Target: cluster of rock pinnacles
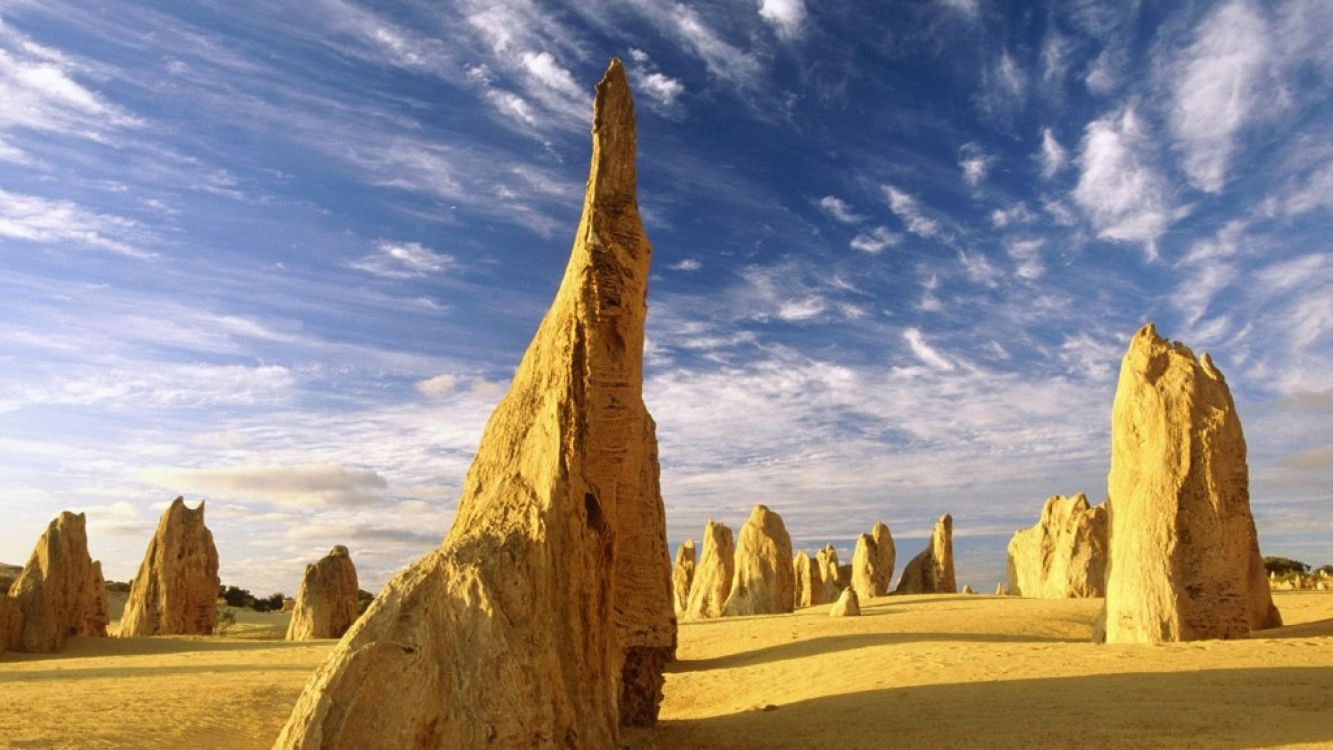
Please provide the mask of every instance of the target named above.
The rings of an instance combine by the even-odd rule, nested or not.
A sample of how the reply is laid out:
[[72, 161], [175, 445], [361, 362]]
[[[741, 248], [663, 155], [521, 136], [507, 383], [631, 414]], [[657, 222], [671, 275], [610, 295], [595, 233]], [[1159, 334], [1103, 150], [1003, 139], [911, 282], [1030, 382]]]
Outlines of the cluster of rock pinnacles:
[[[756, 506], [738, 536], [710, 519], [699, 550], [689, 540], [669, 559], [654, 424], [642, 401], [642, 355], [651, 251], [637, 209], [634, 108], [624, 68], [614, 59], [595, 94], [592, 156], [583, 212], [560, 289], [488, 423], [467, 478], [454, 525], [439, 548], [398, 573], [357, 620], [355, 569], [342, 546], [308, 569], [294, 605], [290, 638], [345, 635], [306, 687], [276, 742], [276, 748], [444, 747], [617, 747], [618, 726], [656, 721], [665, 665], [674, 658], [678, 620], [790, 612], [796, 607], [831, 604], [830, 615], [859, 615], [862, 600], [887, 595], [895, 563], [893, 537], [882, 522], [857, 538], [851, 565], [840, 565], [833, 546], [795, 556], [783, 519], [764, 505]], [[1092, 509], [1084, 496], [1048, 499], [1036, 528], [1018, 533], [1010, 544], [1009, 592], [1025, 596], [1106, 596], [1097, 636], [1109, 641], [1156, 641], [1227, 637], [1281, 624], [1264, 576], [1248, 496], [1245, 444], [1226, 383], [1206, 355], [1199, 362], [1185, 346], [1165, 342], [1149, 324], [1136, 334], [1124, 359], [1114, 405], [1108, 504]], [[42, 537], [31, 559], [0, 601], [0, 647], [52, 652], [72, 635], [106, 635], [107, 607], [100, 566], [89, 559], [83, 516], [63, 512]], [[179, 498], [164, 514], [131, 590], [120, 634], [210, 633], [215, 623], [218, 557], [200, 507], [190, 511]], [[951, 518], [940, 517], [924, 550], [905, 565], [895, 594], [955, 592]]]

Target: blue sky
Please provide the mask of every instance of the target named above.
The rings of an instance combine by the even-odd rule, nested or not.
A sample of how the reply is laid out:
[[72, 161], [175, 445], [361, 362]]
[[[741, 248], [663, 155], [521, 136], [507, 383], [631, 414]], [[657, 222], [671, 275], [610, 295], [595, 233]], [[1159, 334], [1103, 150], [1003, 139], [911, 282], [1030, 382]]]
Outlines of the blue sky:
[[1333, 106], [1333, 19], [1323, 2], [1128, 3], [852, 2], [500, 2], [110, 3], [10, 0], [0, 3], [0, 498], [0, 560], [22, 563], [47, 520], [66, 507], [88, 512], [93, 550], [114, 580], [131, 577], [160, 511], [174, 495], [207, 499], [225, 580], [262, 591], [295, 589], [303, 565], [337, 543], [348, 545], [371, 587], [442, 538], [483, 424], [553, 294], [568, 253], [588, 164], [591, 88], [613, 54], [626, 60], [639, 104], [641, 205], [656, 256], [650, 294], [645, 397], [658, 422], [672, 546], [713, 517], [737, 527], [759, 501], [782, 513], [798, 548], [850, 544], [878, 518], [890, 524], [905, 562], [942, 512], [954, 514], [960, 583], [988, 589], [1002, 576], [1008, 535], [1035, 522], [1045, 496], [1081, 491], [1104, 498], [1115, 373], [1128, 338], [1143, 322], [1212, 355], [1231, 382], [1249, 442], [1253, 505], [1265, 553], [1333, 563]]

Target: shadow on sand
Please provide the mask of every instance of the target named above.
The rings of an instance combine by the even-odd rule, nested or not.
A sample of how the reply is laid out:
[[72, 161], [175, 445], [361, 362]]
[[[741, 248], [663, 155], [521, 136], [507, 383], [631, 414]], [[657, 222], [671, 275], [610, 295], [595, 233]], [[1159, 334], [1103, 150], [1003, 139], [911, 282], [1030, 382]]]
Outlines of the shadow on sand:
[[1070, 677], [942, 684], [882, 689], [816, 698], [712, 718], [662, 721], [655, 730], [628, 732], [624, 745], [635, 750], [698, 747], [713, 749], [819, 747], [838, 736], [838, 747], [1029, 748], [1116, 748], [1185, 747], [1227, 750], [1296, 744], [1333, 744], [1333, 722], [1326, 719], [1333, 708], [1333, 668], [1211, 669], [1191, 672], [1107, 674]]

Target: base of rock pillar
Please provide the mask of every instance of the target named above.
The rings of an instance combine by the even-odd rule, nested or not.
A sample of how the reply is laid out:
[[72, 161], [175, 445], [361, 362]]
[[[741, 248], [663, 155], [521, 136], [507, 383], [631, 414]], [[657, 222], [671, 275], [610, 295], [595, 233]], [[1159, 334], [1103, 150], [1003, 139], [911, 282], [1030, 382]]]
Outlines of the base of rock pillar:
[[656, 724], [661, 702], [663, 698], [662, 689], [664, 682], [663, 669], [674, 659], [674, 649], [667, 647], [631, 647], [626, 651], [622, 677], [621, 697], [619, 703], [620, 722], [622, 726], [652, 726]]

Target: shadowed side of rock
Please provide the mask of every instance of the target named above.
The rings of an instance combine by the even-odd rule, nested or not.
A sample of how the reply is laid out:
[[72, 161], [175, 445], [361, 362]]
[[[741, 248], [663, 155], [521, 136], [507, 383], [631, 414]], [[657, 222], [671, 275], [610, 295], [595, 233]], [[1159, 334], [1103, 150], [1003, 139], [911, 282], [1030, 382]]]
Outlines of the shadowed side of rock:
[[1282, 621], [1269, 592], [1250, 507], [1245, 439], [1227, 383], [1206, 354], [1198, 360], [1186, 345], [1165, 341], [1150, 323], [1135, 333], [1123, 360], [1112, 413], [1112, 454], [1108, 482], [1110, 526], [1106, 605], [1095, 637], [1112, 642], [1155, 642], [1242, 637], [1251, 630], [1279, 626]]
[[946, 514], [936, 522], [932, 535], [925, 549], [910, 561], [904, 568], [902, 576], [895, 592], [900, 594], [943, 593], [957, 593], [957, 588], [954, 570], [952, 544], [952, 517]]
[[34, 653], [54, 653], [64, 648], [69, 638], [75, 636], [105, 636], [108, 617], [106, 590], [100, 564], [91, 560], [88, 549], [84, 515], [65, 511], [52, 521], [39, 539], [26, 565], [9, 586], [0, 606], [0, 649]]
[[286, 636], [286, 640], [305, 640], [339, 638], [348, 630], [358, 617], [358, 578], [355, 566], [346, 547], [339, 544], [316, 563], [307, 565], [293, 608]]
[[[641, 671], [652, 666], [625, 659], [634, 648], [668, 649], [675, 641], [665, 530], [652, 531], [661, 515], [653, 425], [642, 400], [642, 350], [651, 249], [643, 233], [636, 202], [634, 110], [625, 71], [616, 59], [595, 91], [591, 169], [581, 219], [561, 286], [515, 373], [510, 390], [493, 411], [466, 479], [455, 522], [440, 548], [393, 577], [307, 685], [275, 746], [281, 748], [460, 747], [587, 748], [616, 747], [626, 666], [637, 673], [633, 685], [652, 687]], [[653, 538], [635, 552], [622, 540]], [[643, 706], [655, 697], [636, 696]]]
[[696, 560], [696, 547], [693, 539], [687, 539], [678, 547], [673, 566], [673, 605], [676, 612], [679, 616], [683, 616], [688, 605], [690, 593], [694, 579]]
[[118, 635], [122, 637], [165, 635], [207, 635], [212, 633], [216, 618], [216, 605], [220, 582], [218, 575], [218, 555], [211, 533], [205, 524], [203, 501], [194, 509], [187, 508], [182, 497], [177, 497], [163, 514], [136, 576], [131, 583], [130, 593], [121, 619]]

